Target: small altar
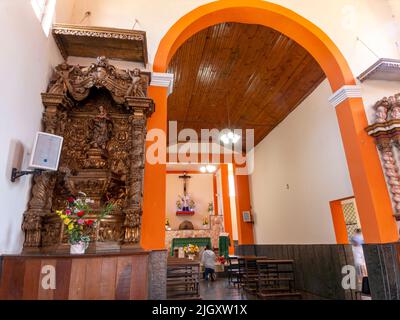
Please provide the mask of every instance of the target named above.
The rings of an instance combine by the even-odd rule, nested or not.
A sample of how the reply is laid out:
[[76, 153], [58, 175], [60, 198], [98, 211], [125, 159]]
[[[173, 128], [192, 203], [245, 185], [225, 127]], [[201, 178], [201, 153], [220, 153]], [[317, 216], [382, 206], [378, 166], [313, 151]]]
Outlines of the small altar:
[[173, 256], [174, 254], [174, 249], [179, 247], [183, 247], [189, 245], [189, 244], [196, 245], [199, 247], [203, 247], [210, 246], [211, 248], [211, 239], [208, 237], [198, 237], [194, 238], [176, 238], [172, 239], [172, 241], [170, 249], [170, 255]]
[[217, 215], [209, 215], [210, 227], [202, 229], [184, 230], [166, 230], [165, 245], [167, 249], [171, 250], [170, 255], [173, 255], [173, 251], [172, 247], [171, 247], [173, 243], [180, 243], [181, 239], [185, 239], [184, 241], [190, 241], [186, 244], [197, 244], [198, 239], [202, 239], [206, 238], [209, 239], [209, 245], [213, 248], [219, 248], [219, 237], [223, 229], [223, 216]]

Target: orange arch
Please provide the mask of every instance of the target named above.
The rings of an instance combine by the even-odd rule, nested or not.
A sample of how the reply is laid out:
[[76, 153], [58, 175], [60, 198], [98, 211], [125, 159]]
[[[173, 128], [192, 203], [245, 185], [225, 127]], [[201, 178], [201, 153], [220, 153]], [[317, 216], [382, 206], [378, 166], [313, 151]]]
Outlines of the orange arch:
[[[336, 46], [326, 34], [314, 24], [287, 8], [261, 0], [220, 0], [198, 7], [181, 18], [172, 26], [160, 42], [155, 58], [153, 68], [154, 72], [166, 72], [170, 60], [178, 48], [189, 38], [196, 33], [210, 26], [225, 22], [234, 22], [263, 25], [278, 31], [294, 40], [312, 55], [324, 71], [330, 83], [332, 90], [336, 91], [345, 85], [355, 85], [355, 79], [344, 57]], [[336, 107], [336, 111], [355, 197], [357, 202], [366, 243], [384, 243], [395, 242], [398, 238], [397, 225], [392, 216], [392, 207], [376, 146], [367, 134], [364, 129], [368, 124], [362, 98], [348, 98]], [[165, 193], [165, 165], [150, 165], [146, 162], [144, 193], [144, 209], [142, 221], [142, 248], [155, 249], [164, 247]], [[150, 87], [149, 95], [155, 102], [158, 107], [149, 122], [148, 129], [160, 128], [166, 132], [167, 122], [167, 101], [165, 88], [157, 87]], [[160, 190], [156, 195], [152, 190]]]
[[316, 60], [324, 71], [330, 82], [333, 92], [339, 89], [344, 85], [354, 85], [355, 81], [354, 77], [345, 59], [339, 50], [330, 38], [318, 27], [306, 19], [294, 12], [279, 5], [259, 0], [222, 0], [200, 6], [187, 14], [177, 21], [169, 30], [160, 42], [155, 58], [153, 68], [155, 72], [166, 72], [170, 60], [178, 48], [190, 37], [200, 31], [208, 27], [219, 23], [228, 22], [234, 22], [263, 25], [278, 31], [292, 39], [307, 50]]

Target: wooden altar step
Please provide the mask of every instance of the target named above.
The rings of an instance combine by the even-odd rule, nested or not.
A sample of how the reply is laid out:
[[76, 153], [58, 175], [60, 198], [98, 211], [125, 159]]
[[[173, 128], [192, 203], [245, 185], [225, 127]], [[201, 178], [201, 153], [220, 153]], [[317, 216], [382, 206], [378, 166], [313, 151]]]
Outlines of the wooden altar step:
[[168, 258], [167, 271], [167, 299], [184, 299], [197, 300], [201, 299], [199, 292], [200, 267], [200, 263], [192, 260], [186, 259], [180, 259], [172, 257]]

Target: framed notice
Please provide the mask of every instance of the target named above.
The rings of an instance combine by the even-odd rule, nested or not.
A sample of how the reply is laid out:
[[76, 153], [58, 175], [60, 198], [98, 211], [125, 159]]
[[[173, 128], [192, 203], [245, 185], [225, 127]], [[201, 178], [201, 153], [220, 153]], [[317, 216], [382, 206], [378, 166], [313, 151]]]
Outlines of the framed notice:
[[37, 169], [56, 171], [58, 168], [59, 162], [63, 141], [63, 137], [47, 133], [41, 132], [37, 132], [31, 157], [29, 167]]
[[243, 221], [246, 222], [251, 223], [252, 221], [252, 220], [251, 216], [250, 211], [243, 211], [242, 213], [243, 217]]

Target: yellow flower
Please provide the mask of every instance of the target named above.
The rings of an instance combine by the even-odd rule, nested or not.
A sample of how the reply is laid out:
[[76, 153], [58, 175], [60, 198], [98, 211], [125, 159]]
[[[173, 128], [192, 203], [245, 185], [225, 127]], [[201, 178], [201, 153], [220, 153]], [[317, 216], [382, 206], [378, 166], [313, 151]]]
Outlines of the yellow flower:
[[62, 211], [60, 210], [56, 210], [56, 214], [58, 215], [62, 215]]
[[68, 227], [69, 230], [71, 230], [75, 227], [74, 226], [73, 224], [69, 224]]
[[63, 217], [64, 221], [64, 224], [68, 225], [71, 221], [69, 218], [64, 219]]

